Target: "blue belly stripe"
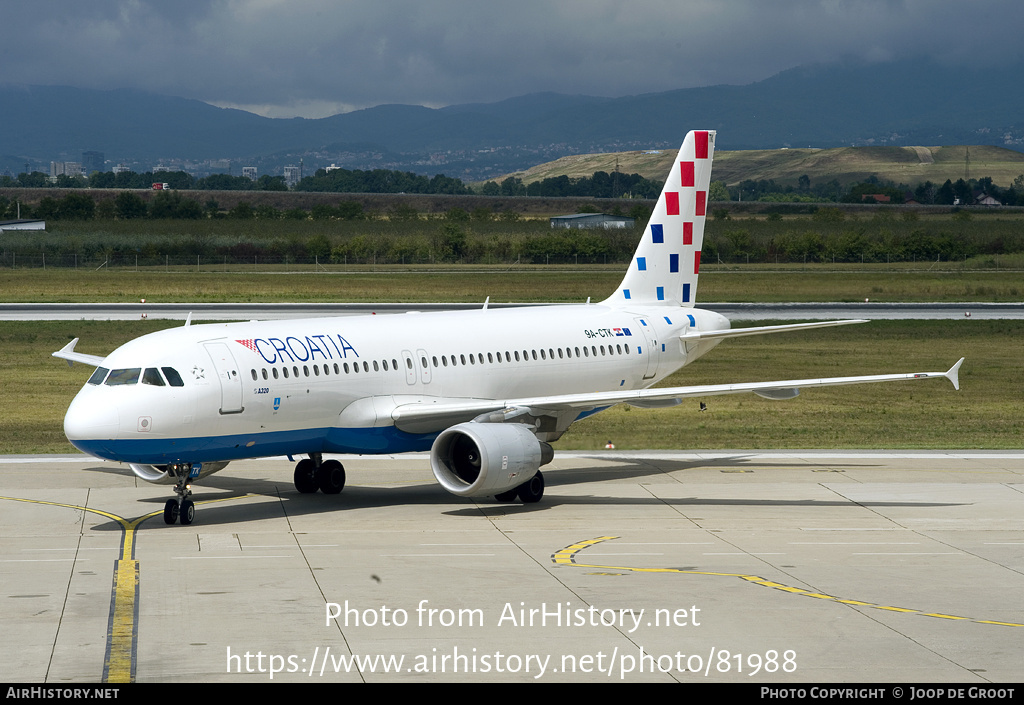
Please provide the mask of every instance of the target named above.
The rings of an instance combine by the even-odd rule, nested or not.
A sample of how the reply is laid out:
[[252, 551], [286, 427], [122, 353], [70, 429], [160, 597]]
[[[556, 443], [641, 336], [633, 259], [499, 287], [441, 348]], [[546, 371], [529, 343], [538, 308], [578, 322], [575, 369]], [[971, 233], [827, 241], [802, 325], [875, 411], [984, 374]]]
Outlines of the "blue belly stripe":
[[329, 453], [377, 454], [410, 452], [429, 450], [438, 433], [409, 434], [390, 426], [367, 428], [321, 428], [234, 435], [188, 438], [103, 439], [87, 440], [79, 439], [72, 442], [76, 448], [93, 456], [115, 461], [159, 465], [174, 462], [207, 462], [233, 460], [292, 454]]
[[[176, 462], [215, 462], [283, 455], [302, 455], [310, 453], [385, 454], [424, 451], [429, 450], [439, 433], [413, 434], [404, 432], [393, 426], [364, 428], [341, 428], [333, 427], [205, 437], [73, 440], [72, 444], [84, 453], [97, 457], [120, 462], [159, 465]], [[580, 413], [580, 419], [602, 411], [608, 407], [600, 407]]]

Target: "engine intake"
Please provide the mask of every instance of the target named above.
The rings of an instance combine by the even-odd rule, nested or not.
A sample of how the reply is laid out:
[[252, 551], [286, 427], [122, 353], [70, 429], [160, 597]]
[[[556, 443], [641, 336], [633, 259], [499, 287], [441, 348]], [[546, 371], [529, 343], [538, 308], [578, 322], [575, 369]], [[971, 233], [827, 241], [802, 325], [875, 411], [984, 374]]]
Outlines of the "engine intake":
[[549, 444], [540, 442], [527, 426], [516, 423], [501, 424], [466, 422], [451, 427], [442, 432], [433, 443], [430, 456], [431, 468], [438, 482], [448, 491], [459, 496], [491, 496], [505, 492], [521, 485], [533, 477], [542, 465], [549, 463], [553, 458], [553, 450]]

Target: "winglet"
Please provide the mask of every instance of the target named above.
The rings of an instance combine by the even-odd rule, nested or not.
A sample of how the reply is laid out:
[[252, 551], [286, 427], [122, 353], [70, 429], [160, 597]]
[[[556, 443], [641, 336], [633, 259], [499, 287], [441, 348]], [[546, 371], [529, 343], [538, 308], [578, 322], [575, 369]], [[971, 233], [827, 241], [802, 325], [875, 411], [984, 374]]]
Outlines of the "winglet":
[[79, 338], [75, 338], [60, 350], [52, 353], [52, 356], [66, 360], [71, 367], [74, 362], [78, 362], [96, 367], [100, 366], [104, 360], [104, 357], [75, 352], [74, 348], [79, 341]]
[[956, 390], [959, 390], [958, 372], [960, 367], [966, 358], [961, 357], [959, 361], [952, 366], [945, 374], [946, 378], [950, 380]]
[[53, 356], [65, 359], [69, 367], [73, 367], [73, 358], [62, 355], [60, 354], [63, 353], [70, 355], [74, 355], [74, 349], [80, 339], [79, 338], [75, 338], [63, 347], [60, 351], [53, 353]]

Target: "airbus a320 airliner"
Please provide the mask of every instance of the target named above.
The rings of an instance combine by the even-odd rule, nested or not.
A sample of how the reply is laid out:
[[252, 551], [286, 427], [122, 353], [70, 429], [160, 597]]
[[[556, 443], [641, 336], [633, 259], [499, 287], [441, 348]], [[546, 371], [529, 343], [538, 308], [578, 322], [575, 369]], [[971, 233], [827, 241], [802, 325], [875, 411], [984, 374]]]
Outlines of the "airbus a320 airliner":
[[692, 131], [686, 137], [627, 272], [615, 293], [601, 303], [466, 311], [190, 325], [149, 334], [128, 342], [105, 357], [75, 352], [76, 339], [52, 355], [97, 368], [67, 410], [63, 428], [72, 445], [92, 456], [127, 463], [142, 480], [173, 485], [176, 496], [165, 504], [164, 521], [189, 525], [194, 519], [191, 483], [224, 468], [232, 460], [280, 455], [305, 456], [294, 468], [294, 485], [299, 492], [339, 493], [346, 473], [331, 453], [377, 454], [429, 450], [433, 474], [446, 490], [464, 497], [493, 496], [502, 501], [538, 502], [545, 491], [540, 467], [553, 459], [552, 445], [573, 422], [621, 402], [640, 407], [672, 406], [686, 398], [752, 392], [774, 400], [795, 397], [799, 388], [946, 377], [958, 388], [959, 360], [949, 371], [661, 388], [651, 387], [670, 374], [704, 355], [725, 338], [861, 322], [851, 320], [733, 329], [722, 315], [694, 307], [716, 132]]

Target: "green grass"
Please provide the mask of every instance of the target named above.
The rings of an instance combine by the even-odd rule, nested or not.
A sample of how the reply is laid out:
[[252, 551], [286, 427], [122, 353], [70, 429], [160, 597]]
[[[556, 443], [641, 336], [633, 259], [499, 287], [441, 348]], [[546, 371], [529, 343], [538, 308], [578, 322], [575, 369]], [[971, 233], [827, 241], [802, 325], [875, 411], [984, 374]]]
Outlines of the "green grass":
[[[1019, 362], [1024, 321], [880, 321], [835, 329], [734, 339], [723, 343], [701, 360], [670, 377], [665, 385], [679, 385], [899, 372], [944, 371], [961, 356], [968, 358], [960, 372], [962, 390], [956, 393], [943, 379], [810, 390], [793, 400], [773, 402], [751, 395], [708, 398], [709, 412], [697, 413], [698, 399], [671, 409], [646, 410], [617, 407], [576, 424], [555, 447], [559, 449], [601, 449], [609, 438], [621, 449], [656, 448], [1019, 448], [1024, 430], [1024, 371]], [[139, 320], [132, 322], [0, 322], [0, 386], [8, 402], [0, 407], [0, 454], [75, 452], [63, 436], [62, 419], [68, 404], [92, 372], [86, 365], [68, 366], [50, 355], [74, 337], [81, 337], [80, 352], [104, 355], [133, 337], [181, 323]]]
[[[481, 302], [489, 296], [493, 302], [577, 302], [602, 300], [613, 292], [623, 276], [624, 265], [563, 267], [523, 266], [495, 268], [489, 267], [451, 266], [442, 269], [389, 266], [331, 266], [327, 268], [255, 273], [233, 265], [225, 269], [212, 265], [193, 271], [152, 269], [144, 270], [0, 269], [0, 297], [7, 302], [136, 302], [144, 298], [150, 302], [355, 302], [378, 301], [409, 302]], [[1019, 271], [1003, 269], [965, 270], [957, 263], [909, 265], [702, 265], [698, 302], [804, 302], [811, 301], [942, 302], [1020, 301], [1024, 295], [1024, 279]]]
[[[1024, 322], [959, 320], [882, 322], [822, 331], [736, 339], [723, 343], [703, 359], [665, 381], [673, 385], [897, 372], [945, 370], [960, 356], [968, 357], [961, 373], [963, 391], [956, 393], [943, 381], [812, 390], [791, 401], [772, 402], [750, 395], [709, 399], [710, 412], [698, 415], [696, 401], [668, 410], [642, 410], [617, 407], [575, 425], [557, 447], [599, 449], [611, 438], [619, 448], [877, 447], [1019, 448], [1024, 414], [1020, 349]], [[621, 278], [622, 266], [587, 267], [554, 270], [538, 267], [496, 272], [486, 267], [453, 267], [441, 272], [425, 272], [412, 268], [355, 268], [350, 272], [292, 274], [146, 271], [0, 270], [0, 290], [7, 301], [319, 301], [484, 301], [583, 301], [589, 296], [599, 300], [613, 290]], [[92, 370], [79, 364], [70, 369], [49, 354], [80, 336], [79, 351], [101, 355], [142, 334], [181, 323], [141, 320], [126, 322], [0, 322], [0, 386], [9, 401], [0, 408], [0, 453], [71, 452], [62, 432], [62, 413]], [[843, 265], [741, 266], [707, 266], [701, 279], [698, 301], [969, 301], [1020, 300], [1020, 272], [970, 271], [945, 263], [917, 268]]]
[[236, 270], [210, 270], [197, 272], [127, 271], [86, 272], [71, 270], [0, 270], [0, 291], [7, 302], [136, 302], [143, 298], [150, 302], [298, 302], [314, 301], [345, 302], [387, 301], [400, 302], [482, 302], [489, 296], [493, 302], [585, 301], [588, 296], [603, 298], [614, 291], [622, 277], [622, 269], [581, 268], [577, 271], [540, 272], [521, 268], [511, 272], [462, 267], [439, 272], [425, 272], [394, 267], [351, 267], [346, 271], [333, 271], [252, 274]]
[[704, 358], [667, 379], [665, 386], [905, 372], [946, 371], [961, 355], [967, 358], [960, 372], [961, 391], [957, 392], [944, 379], [806, 390], [790, 401], [768, 401], [751, 394], [706, 398], [710, 411], [700, 414], [697, 399], [672, 409], [646, 410], [617, 407], [574, 425], [558, 447], [601, 449], [610, 438], [619, 449], [664, 448], [1020, 448], [1024, 424], [1024, 403], [1019, 394], [1024, 385], [1024, 371], [1018, 362], [1024, 321], [875, 321], [861, 326], [735, 339], [721, 344]]

